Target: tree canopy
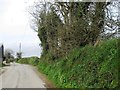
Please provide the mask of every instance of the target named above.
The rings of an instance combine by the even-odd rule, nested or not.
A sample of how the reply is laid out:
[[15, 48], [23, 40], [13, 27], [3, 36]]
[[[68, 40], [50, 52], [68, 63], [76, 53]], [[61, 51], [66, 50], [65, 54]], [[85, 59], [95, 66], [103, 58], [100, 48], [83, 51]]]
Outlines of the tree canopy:
[[[113, 36], [119, 36], [117, 32], [118, 32], [120, 23], [117, 7], [118, 7], [118, 2], [52, 2], [48, 2], [40, 3], [40, 2], [35, 4], [35, 11], [34, 11], [31, 13], [34, 18], [34, 22], [37, 28], [38, 36], [40, 38], [42, 49], [43, 47], [43, 51], [42, 55], [49, 53], [52, 55], [53, 59], [61, 57], [68, 54], [73, 48], [84, 46], [88, 44], [94, 45], [99, 39], [104, 39], [109, 38]], [[117, 11], [113, 10], [116, 6], [116, 10]], [[113, 11], [114, 13], [114, 14], [112, 13]]]

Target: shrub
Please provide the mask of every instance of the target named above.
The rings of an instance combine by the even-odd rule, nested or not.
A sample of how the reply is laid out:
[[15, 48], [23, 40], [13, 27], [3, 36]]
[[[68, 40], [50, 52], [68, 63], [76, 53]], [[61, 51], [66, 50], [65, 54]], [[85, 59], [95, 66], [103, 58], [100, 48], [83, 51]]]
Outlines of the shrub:
[[39, 69], [43, 71], [56, 85], [57, 86], [63, 88], [114, 88], [118, 86], [118, 54], [117, 41], [116, 39], [112, 39], [101, 43], [101, 44], [95, 47], [90, 45], [86, 45], [85, 47], [73, 49], [70, 54], [58, 60], [51, 62], [52, 63], [46, 62], [49, 61], [53, 61], [47, 56], [47, 61], [44, 59], [46, 59], [45, 57], [42, 57], [38, 65]]
[[102, 42], [100, 45], [99, 45], [95, 47], [90, 45], [86, 45], [85, 47], [75, 48], [66, 56], [58, 59], [56, 60], [51, 60], [54, 58], [52, 58], [53, 56], [49, 53], [42, 57], [38, 60], [38, 58], [35, 58], [33, 57], [25, 60], [23, 59], [19, 61], [23, 63], [28, 63], [33, 65], [37, 65], [38, 69], [48, 76], [50, 80], [51, 80], [55, 83], [57, 87], [64, 88], [82, 88], [80, 89], [89, 88], [114, 88], [118, 87], [118, 66], [120, 63], [120, 62], [118, 59], [120, 54], [118, 46], [118, 41], [116, 41], [120, 39], [113, 39]]

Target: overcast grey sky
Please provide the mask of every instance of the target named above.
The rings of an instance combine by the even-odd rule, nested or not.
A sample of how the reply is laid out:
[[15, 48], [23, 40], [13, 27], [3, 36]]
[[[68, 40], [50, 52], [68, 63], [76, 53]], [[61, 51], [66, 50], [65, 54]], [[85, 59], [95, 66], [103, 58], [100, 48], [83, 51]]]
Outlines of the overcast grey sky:
[[16, 53], [19, 49], [19, 43], [21, 43], [22, 48], [23, 56], [40, 56], [41, 50], [40, 46], [39, 45], [40, 41], [38, 37], [37, 38], [37, 33], [33, 30], [30, 28], [30, 16], [27, 10], [28, 7], [32, 5], [33, 5], [35, 0], [0, 0], [0, 43], [4, 44], [4, 47], [7, 48], [11, 49]]

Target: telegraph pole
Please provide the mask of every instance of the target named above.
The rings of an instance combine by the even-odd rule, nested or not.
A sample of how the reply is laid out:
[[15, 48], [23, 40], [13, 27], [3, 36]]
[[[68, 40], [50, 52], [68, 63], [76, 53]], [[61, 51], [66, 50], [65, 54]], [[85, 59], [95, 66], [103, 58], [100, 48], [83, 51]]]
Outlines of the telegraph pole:
[[21, 42], [19, 45], [19, 53], [21, 53]]
[[15, 54], [17, 54], [17, 58], [19, 59], [22, 58], [21, 46], [21, 43], [19, 43], [19, 51]]

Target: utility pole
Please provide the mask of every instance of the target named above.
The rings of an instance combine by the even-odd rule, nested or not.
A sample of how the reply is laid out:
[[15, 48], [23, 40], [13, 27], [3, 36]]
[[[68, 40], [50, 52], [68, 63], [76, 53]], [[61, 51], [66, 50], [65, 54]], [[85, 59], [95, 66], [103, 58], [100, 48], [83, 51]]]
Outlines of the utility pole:
[[21, 43], [19, 43], [19, 51], [17, 53], [17, 57], [18, 59], [22, 58], [21, 46]]
[[19, 53], [21, 53], [21, 42], [19, 45]]

